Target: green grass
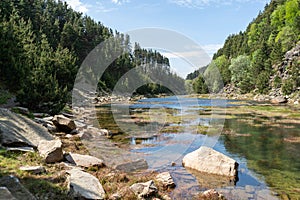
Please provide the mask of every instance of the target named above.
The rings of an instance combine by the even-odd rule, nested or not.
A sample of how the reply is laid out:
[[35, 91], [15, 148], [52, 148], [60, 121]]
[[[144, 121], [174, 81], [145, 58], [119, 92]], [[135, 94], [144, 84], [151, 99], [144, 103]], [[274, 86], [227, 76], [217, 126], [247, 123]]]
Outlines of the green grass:
[[[0, 149], [0, 176], [13, 175], [19, 178], [21, 183], [38, 199], [70, 199], [67, 194], [66, 178], [65, 174], [59, 172], [63, 171], [59, 165], [60, 164], [51, 164], [51, 165], [44, 163], [43, 159], [36, 152], [20, 153], [6, 151], [5, 149]], [[46, 173], [39, 174], [35, 175], [30, 173], [19, 170], [20, 166], [37, 166], [37, 165], [46, 167]]]

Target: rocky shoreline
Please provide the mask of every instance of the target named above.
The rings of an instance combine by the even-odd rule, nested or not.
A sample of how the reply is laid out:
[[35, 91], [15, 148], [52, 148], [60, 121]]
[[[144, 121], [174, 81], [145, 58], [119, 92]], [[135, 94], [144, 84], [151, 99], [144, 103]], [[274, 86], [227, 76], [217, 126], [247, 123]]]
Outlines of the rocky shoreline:
[[[78, 120], [71, 113], [63, 112], [60, 115], [52, 116], [42, 113], [30, 113], [27, 108], [17, 107], [9, 109], [0, 108], [1, 149], [7, 152], [24, 152], [20, 155], [31, 153], [37, 154], [41, 160], [40, 165], [26, 165], [18, 166], [20, 170], [32, 176], [40, 176], [49, 173], [55, 167], [61, 169], [57, 172], [61, 175], [62, 183], [64, 190], [63, 194], [67, 194], [72, 199], [76, 198], [89, 199], [129, 199], [133, 198], [144, 199], [171, 199], [170, 194], [171, 190], [176, 186], [171, 174], [167, 171], [160, 173], [147, 171], [147, 164], [145, 160], [125, 160], [113, 164], [109, 162], [112, 155], [110, 152], [122, 152], [122, 150], [108, 139], [111, 137], [110, 131], [91, 125], [90, 121], [86, 120]], [[225, 190], [209, 190], [199, 194], [198, 199], [224, 199], [239, 195], [247, 195], [247, 190], [242, 188], [240, 192], [236, 193], [234, 188], [230, 188]], [[81, 141], [86, 138], [99, 141], [101, 145], [108, 149], [108, 154], [101, 159], [91, 156], [92, 152], [87, 150], [86, 144]], [[128, 98], [108, 97], [100, 97], [104, 99], [95, 102], [95, 105], [101, 105], [109, 103], [113, 100], [120, 102], [129, 102], [134, 100]], [[13, 200], [14, 193], [10, 191], [9, 185], [5, 184], [0, 184], [3, 189], [1, 194], [10, 195]], [[237, 171], [236, 166], [239, 165], [228, 158], [222, 160], [222, 166], [228, 159], [233, 165], [225, 165], [224, 169], [228, 167]], [[91, 111], [85, 108], [82, 118], [87, 119], [91, 117]], [[209, 165], [208, 161], [208, 165], [203, 168], [213, 166], [217, 172], [221, 165]], [[199, 167], [199, 172], [218, 174], [211, 171], [204, 171]], [[11, 180], [23, 177], [15, 173]], [[261, 194], [251, 191], [249, 195], [256, 196]], [[186, 167], [194, 168], [191, 166], [185, 162], [183, 163]], [[36, 197], [32, 199], [44, 199], [33, 193]], [[10, 174], [0, 174], [0, 176], [6, 177]], [[218, 163], [215, 159], [211, 159], [211, 162]], [[22, 113], [25, 117], [16, 113]], [[30, 131], [31, 128], [38, 131]], [[88, 147], [90, 151], [94, 147]], [[268, 196], [270, 194], [261, 192]], [[231, 173], [229, 176], [236, 175]], [[144, 97], [135, 97], [139, 99]], [[86, 181], [79, 181], [82, 179]]]
[[[72, 114], [64, 113], [52, 117], [41, 113], [30, 113], [26, 108], [16, 107], [11, 110], [24, 114], [15, 113], [6, 108], [0, 108], [0, 112], [1, 148], [5, 153], [18, 152], [20, 156], [30, 153], [40, 158], [40, 165], [30, 165], [23, 163], [16, 170], [22, 171], [22, 174], [39, 177], [50, 172], [52, 167], [59, 166], [60, 170], [55, 173], [62, 174], [65, 187], [65, 192], [71, 200], [75, 198], [84, 199], [129, 199], [133, 198], [142, 199], [170, 199], [169, 192], [176, 186], [171, 174], [167, 171], [159, 173], [157, 172], [147, 172], [147, 163], [143, 160], [135, 160], [123, 163], [112, 166], [101, 159], [91, 156], [80, 140], [85, 137], [100, 137], [108, 142], [109, 135], [109, 131], [105, 129], [101, 129], [72, 119]], [[21, 194], [24, 199], [44, 199], [47, 194], [41, 194], [38, 195], [30, 192], [21, 183], [19, 179], [25, 178], [19, 175], [12, 170], [9, 174], [0, 174], [3, 180], [8, 180], [0, 183], [1, 188], [0, 192], [1, 196], [5, 196], [9, 199], [19, 199]], [[107, 191], [107, 187], [99, 180], [103, 179], [101, 171], [105, 170], [107, 175], [115, 177], [123, 176], [124, 181], [122, 189], [116, 186], [115, 191]], [[212, 197], [219, 199], [224, 199], [224, 196], [215, 191], [209, 191], [201, 194], [201, 198], [206, 199]], [[11, 182], [19, 182], [18, 187], [23, 188], [19, 196], [14, 194], [15, 186], [12, 186]], [[113, 185], [118, 185], [118, 181], [110, 183]], [[71, 144], [76, 140], [76, 144]], [[33, 117], [29, 120], [28, 116]], [[76, 148], [70, 148], [71, 145]], [[38, 197], [42, 195], [43, 198]]]

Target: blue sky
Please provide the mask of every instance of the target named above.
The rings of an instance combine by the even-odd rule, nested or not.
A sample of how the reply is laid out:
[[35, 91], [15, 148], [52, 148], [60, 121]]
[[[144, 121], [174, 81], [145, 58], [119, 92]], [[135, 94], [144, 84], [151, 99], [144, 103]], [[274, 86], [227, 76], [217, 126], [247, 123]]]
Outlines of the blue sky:
[[[121, 32], [125, 32], [136, 29], [148, 27], [162, 28], [172, 30], [180, 33], [190, 38], [198, 44], [211, 56], [222, 46], [227, 36], [245, 29], [247, 25], [251, 22], [270, 0], [66, 0], [71, 7], [76, 10], [82, 12], [103, 23], [104, 25]], [[175, 71], [183, 77], [188, 73], [194, 71], [194, 67], [188, 67], [186, 62], [169, 54], [166, 54], [170, 59]]]

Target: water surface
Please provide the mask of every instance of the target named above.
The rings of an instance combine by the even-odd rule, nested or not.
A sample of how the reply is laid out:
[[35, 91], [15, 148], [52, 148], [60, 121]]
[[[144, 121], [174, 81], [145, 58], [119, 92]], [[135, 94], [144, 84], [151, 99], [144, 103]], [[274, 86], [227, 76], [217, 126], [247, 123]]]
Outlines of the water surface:
[[[262, 195], [270, 199], [289, 197], [293, 199], [300, 198], [300, 160], [299, 156], [300, 148], [299, 143], [287, 143], [284, 138], [290, 137], [299, 137], [300, 126], [298, 122], [294, 123], [282, 123], [264, 116], [257, 116], [252, 113], [242, 113], [232, 115], [221, 110], [216, 111], [217, 115], [201, 116], [201, 111], [208, 109], [214, 110], [218, 108], [233, 107], [238, 108], [245, 103], [234, 100], [213, 100], [208, 99], [168, 97], [166, 98], [157, 98], [143, 99], [134, 104], [128, 105], [114, 105], [112, 112], [110, 106], [99, 108], [98, 116], [101, 127], [111, 129], [115, 135], [113, 141], [118, 143], [137, 157], [146, 159], [150, 168], [160, 171], [170, 171], [177, 185], [172, 194], [173, 199], [191, 198], [205, 189], [216, 188], [228, 193], [228, 197], [234, 199], [238, 198], [255, 199]], [[215, 141], [213, 148], [236, 160], [239, 164], [238, 180], [234, 181], [199, 173], [182, 168], [181, 162], [184, 155], [197, 149], [204, 144], [213, 144], [206, 141]], [[196, 125], [209, 126], [220, 125], [220, 122], [222, 126], [221, 132], [210, 137], [192, 128]], [[166, 126], [174, 126], [174, 130], [179, 127], [180, 131], [161, 133], [160, 130]], [[138, 120], [135, 113], [149, 114], [149, 119], [145, 121]], [[178, 117], [182, 119], [173, 124], [168, 123], [165, 117]], [[118, 113], [115, 120], [111, 112]], [[233, 193], [233, 188], [240, 193]], [[125, 112], [128, 108], [129, 113]]]

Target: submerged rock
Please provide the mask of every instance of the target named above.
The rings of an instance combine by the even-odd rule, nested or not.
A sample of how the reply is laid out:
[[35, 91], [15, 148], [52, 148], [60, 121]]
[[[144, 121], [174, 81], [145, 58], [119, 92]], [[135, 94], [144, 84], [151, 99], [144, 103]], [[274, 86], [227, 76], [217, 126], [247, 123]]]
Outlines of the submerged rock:
[[84, 199], [104, 199], [105, 197], [105, 192], [101, 184], [97, 178], [88, 173], [82, 171], [78, 169], [73, 169], [66, 172], [70, 174], [69, 181], [69, 188], [71, 196], [75, 198]]
[[200, 196], [201, 199], [217, 200], [222, 200], [226, 198], [221, 194], [215, 190], [213, 189], [209, 189], [211, 190], [204, 191]]
[[140, 159], [138, 160], [132, 161], [124, 163], [119, 164], [114, 166], [115, 169], [126, 172], [131, 172], [135, 171], [140, 170], [148, 169], [148, 165], [145, 159]]
[[221, 153], [216, 151], [211, 148], [203, 146], [202, 145], [199, 149], [186, 155], [183, 159], [183, 166], [189, 168], [202, 172], [213, 174], [224, 176], [232, 177], [236, 177], [237, 175], [238, 163], [233, 159]]
[[223, 195], [226, 199], [250, 199], [269, 200], [279, 200], [278, 194], [275, 193], [260, 186], [253, 186], [247, 185], [244, 187], [237, 187], [239, 186], [220, 188], [216, 190]]

